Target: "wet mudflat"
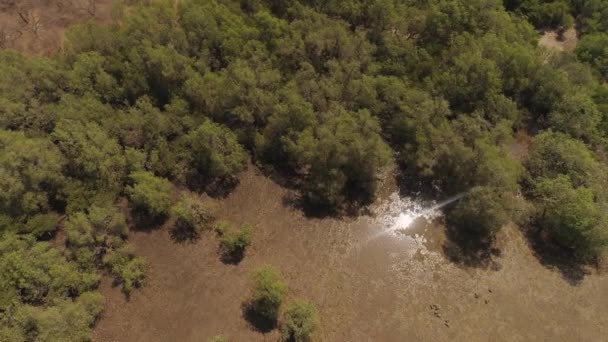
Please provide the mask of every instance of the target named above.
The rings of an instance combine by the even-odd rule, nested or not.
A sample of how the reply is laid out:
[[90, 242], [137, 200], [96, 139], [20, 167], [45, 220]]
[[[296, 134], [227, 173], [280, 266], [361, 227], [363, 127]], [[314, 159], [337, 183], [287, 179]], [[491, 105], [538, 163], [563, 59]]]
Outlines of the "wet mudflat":
[[263, 330], [244, 319], [242, 304], [248, 298], [249, 276], [258, 265], [271, 264], [280, 269], [290, 286], [289, 297], [309, 297], [317, 306], [322, 321], [316, 338], [320, 341], [402, 341], [406, 340], [453, 341], [503, 340], [508, 341], [546, 340], [557, 341], [602, 341], [608, 334], [608, 276], [594, 273], [572, 276], [557, 269], [544, 266], [534, 254], [522, 233], [514, 227], [508, 227], [499, 234], [496, 252], [484, 264], [469, 266], [451, 257], [443, 227], [418, 218], [406, 229], [387, 229], [397, 216], [393, 184], [385, 185], [372, 215], [355, 218], [308, 218], [287, 202], [290, 192], [251, 168], [242, 176], [240, 185], [225, 199], [218, 201], [218, 218], [255, 226], [253, 243], [240, 265], [224, 264], [218, 255], [216, 237], [210, 232], [194, 242], [175, 243], [167, 228], [132, 233], [131, 240], [140, 254], [146, 257], [150, 266], [147, 285], [133, 293], [128, 300], [107, 279], [101, 288], [106, 298], [106, 310], [95, 331], [94, 341], [204, 341], [209, 337], [223, 333], [231, 341], [277, 341], [279, 332]]

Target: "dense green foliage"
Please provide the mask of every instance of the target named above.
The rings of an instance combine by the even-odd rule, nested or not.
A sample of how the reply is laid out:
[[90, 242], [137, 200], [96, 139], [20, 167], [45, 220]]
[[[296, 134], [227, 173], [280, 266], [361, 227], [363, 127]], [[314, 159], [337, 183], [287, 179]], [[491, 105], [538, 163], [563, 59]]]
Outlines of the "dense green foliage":
[[[427, 0], [288, 0], [182, 0], [128, 1], [133, 6], [110, 25], [83, 24], [68, 30], [64, 52], [51, 58], [32, 58], [8, 51], [0, 52], [0, 253], [1, 281], [0, 340], [87, 341], [90, 326], [98, 315], [97, 272], [104, 269], [114, 276], [126, 293], [144, 282], [145, 263], [128, 243], [128, 224], [138, 225], [142, 218], [159, 222], [174, 214], [178, 226], [196, 232], [209, 226], [212, 216], [198, 195], [184, 195], [175, 205], [173, 193], [184, 190], [217, 194], [237, 183], [239, 173], [251, 162], [300, 192], [303, 203], [338, 213], [372, 202], [381, 172], [397, 163], [405, 190], [426, 190], [442, 197], [467, 193], [446, 218], [453, 227], [490, 242], [500, 227], [522, 213], [516, 209], [527, 200], [532, 224], [580, 257], [593, 259], [608, 247], [605, 147], [608, 140], [607, 38], [608, 6], [604, 0]], [[260, 314], [275, 321], [285, 288], [275, 271], [266, 268], [256, 274], [253, 305]], [[577, 25], [582, 37], [576, 52], [547, 54], [537, 48], [538, 34], [533, 26], [557, 28]], [[222, 243], [228, 250], [244, 251], [251, 236], [243, 230], [225, 234]], [[533, 136], [530, 150], [517, 153], [512, 137], [515, 132]], [[60, 228], [66, 233], [65, 251], [48, 243]]]
[[171, 206], [171, 183], [167, 180], [156, 176], [150, 172], [135, 172], [129, 176], [134, 184], [128, 187], [127, 191], [132, 202], [135, 208], [155, 218], [162, 218], [168, 214]]
[[576, 23], [584, 34], [600, 31], [604, 32], [608, 31], [608, 4], [602, 0], [504, 0], [505, 6], [508, 10], [512, 10], [525, 16], [535, 25], [542, 28], [557, 28], [555, 27], [570, 28]]
[[37, 242], [30, 236], [19, 236], [7, 233], [0, 242], [0, 340], [7, 341], [81, 341], [88, 339], [89, 330], [102, 310], [102, 300], [100, 295], [93, 292], [100, 278], [96, 273], [79, 270], [75, 264], [68, 262], [49, 242]]

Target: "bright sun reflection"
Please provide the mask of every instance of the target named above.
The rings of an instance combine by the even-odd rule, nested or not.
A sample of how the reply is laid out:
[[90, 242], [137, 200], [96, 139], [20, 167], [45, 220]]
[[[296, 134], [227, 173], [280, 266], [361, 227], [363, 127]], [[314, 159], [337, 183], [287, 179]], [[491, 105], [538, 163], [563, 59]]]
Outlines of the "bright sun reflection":
[[417, 216], [410, 212], [403, 212], [405, 213], [400, 213], [398, 217], [395, 220], [391, 228], [391, 230], [396, 231], [394, 230], [404, 229], [408, 228], [417, 218]]
[[390, 196], [389, 202], [379, 207], [379, 215], [377, 221], [382, 229], [374, 234], [367, 240], [362, 243], [364, 244], [386, 234], [395, 233], [410, 228], [415, 221], [420, 218], [428, 220], [432, 220], [441, 214], [441, 209], [445, 206], [454, 202], [463, 197], [465, 193], [455, 195], [442, 202], [436, 203], [429, 205], [428, 203], [424, 204], [411, 198], [404, 197], [400, 197], [398, 193], [395, 193]]

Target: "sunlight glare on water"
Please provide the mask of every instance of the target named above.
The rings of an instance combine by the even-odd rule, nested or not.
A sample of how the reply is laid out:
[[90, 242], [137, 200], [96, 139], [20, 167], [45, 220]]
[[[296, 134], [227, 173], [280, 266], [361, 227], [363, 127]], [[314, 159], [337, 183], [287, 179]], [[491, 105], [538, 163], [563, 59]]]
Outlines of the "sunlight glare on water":
[[400, 197], [398, 193], [393, 193], [387, 201], [379, 206], [376, 211], [378, 225], [383, 229], [371, 238], [375, 238], [388, 233], [408, 230], [417, 219], [422, 218], [431, 221], [442, 214], [440, 209], [447, 205], [452, 203], [463, 197], [465, 193], [456, 195], [440, 203], [423, 203], [414, 199], [406, 197]]

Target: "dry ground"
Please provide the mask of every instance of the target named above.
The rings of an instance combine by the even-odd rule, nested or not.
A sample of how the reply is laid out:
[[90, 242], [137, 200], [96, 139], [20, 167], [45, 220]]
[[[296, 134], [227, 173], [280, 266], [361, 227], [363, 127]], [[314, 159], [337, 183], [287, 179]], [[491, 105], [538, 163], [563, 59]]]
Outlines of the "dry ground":
[[[146, 257], [150, 265], [148, 284], [127, 299], [106, 280], [101, 291], [106, 295], [106, 310], [94, 333], [94, 341], [204, 341], [211, 336], [224, 333], [232, 341], [276, 341], [279, 335], [276, 330], [264, 334], [258, 331], [243, 318], [242, 303], [248, 298], [249, 274], [260, 264], [273, 264], [281, 270], [290, 286], [289, 296], [310, 298], [319, 308], [322, 323], [316, 341], [534, 341], [603, 341], [608, 333], [608, 277], [604, 275], [578, 273], [574, 275], [543, 266], [528, 246], [526, 240], [516, 228], [508, 227], [499, 237], [497, 254], [486, 267], [471, 267], [449, 261], [444, 255], [445, 236], [440, 226], [418, 223], [411, 236], [390, 234], [369, 240], [382, 228], [377, 219], [366, 217], [355, 219], [309, 219], [283, 199], [290, 193], [252, 168], [242, 176], [241, 183], [230, 196], [219, 202], [219, 218], [255, 224], [254, 242], [240, 265], [223, 265], [217, 254], [217, 242], [212, 234], [205, 235], [196, 243], [176, 244], [166, 229], [133, 233], [131, 239], [140, 254]], [[385, 200], [394, 187], [388, 184], [382, 196]], [[380, 200], [376, 207], [381, 208], [387, 203]]]
[[88, 21], [103, 22], [110, 22], [111, 16], [112, 0], [0, 0], [0, 48], [14, 49], [25, 53], [39, 55], [49, 55], [60, 51], [63, 44], [64, 33], [68, 27], [76, 23]]
[[576, 29], [572, 28], [564, 32], [563, 36], [560, 37], [556, 31], [544, 31], [539, 41], [539, 45], [552, 49], [559, 51], [567, 51], [565, 52], [573, 51], [576, 47], [578, 40], [577, 33]]

